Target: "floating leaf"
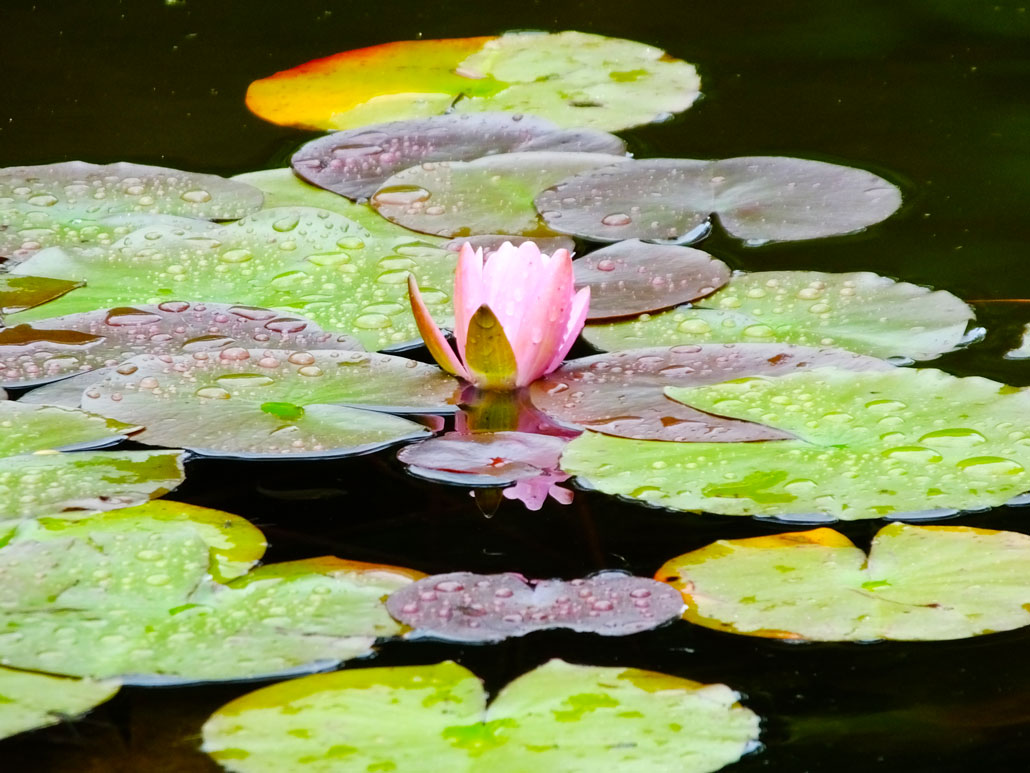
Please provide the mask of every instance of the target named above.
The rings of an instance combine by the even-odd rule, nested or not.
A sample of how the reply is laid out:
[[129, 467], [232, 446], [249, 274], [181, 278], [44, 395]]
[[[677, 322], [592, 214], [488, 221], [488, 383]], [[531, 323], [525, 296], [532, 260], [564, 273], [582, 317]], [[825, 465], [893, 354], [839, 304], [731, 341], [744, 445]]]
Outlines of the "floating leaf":
[[391, 176], [405, 169], [424, 163], [444, 161], [470, 161], [481, 157], [510, 152], [539, 151], [572, 151], [623, 155], [626, 151], [625, 143], [614, 135], [590, 129], [561, 130], [553, 123], [537, 117], [505, 113], [481, 113], [477, 114], [448, 114], [382, 124], [330, 134], [307, 143], [292, 157], [291, 163], [296, 173], [313, 184], [352, 199], [368, 198]]
[[591, 153], [541, 151], [503, 154], [469, 161], [444, 161], [424, 164], [406, 169], [390, 177], [371, 197], [370, 204], [384, 217], [407, 228], [426, 233], [450, 237], [478, 234], [500, 234], [554, 236], [553, 232], [543, 225], [533, 204], [536, 195], [559, 180], [582, 171], [624, 162], [629, 159], [620, 156]]
[[701, 386], [747, 376], [775, 376], [807, 369], [830, 366], [857, 371], [887, 369], [891, 367], [879, 360], [836, 349], [816, 349], [775, 344], [743, 344], [661, 347], [622, 351], [569, 361], [531, 386], [530, 393], [534, 405], [565, 425], [628, 438], [685, 442], [725, 442], [787, 439], [793, 435], [758, 423], [745, 422], [701, 412], [666, 397], [663, 390], [668, 386]]
[[124, 440], [124, 435], [139, 428], [78, 410], [48, 405], [34, 405], [8, 401], [0, 401], [0, 458], [49, 450], [68, 450], [94, 448], [114, 444]]
[[902, 204], [899, 188], [868, 171], [816, 161], [781, 157], [743, 157], [712, 161], [685, 159], [649, 159], [581, 173], [562, 181], [537, 196], [536, 204], [548, 225], [555, 230], [598, 241], [616, 241], [633, 238], [652, 240], [683, 240], [702, 233], [713, 213], [728, 234], [752, 243], [809, 239], [855, 232], [886, 219]]
[[336, 213], [312, 208], [289, 207], [266, 210], [228, 225], [211, 225], [201, 233], [158, 225], [135, 232], [106, 249], [44, 251], [16, 267], [15, 272], [51, 277], [85, 279], [88, 283], [43, 307], [11, 316], [8, 324], [79, 312], [179, 300], [243, 304], [301, 314], [327, 329], [352, 334], [370, 349], [402, 345], [418, 337], [407, 299], [407, 275], [415, 274], [427, 303], [445, 310], [449, 294], [440, 289], [452, 287], [456, 255], [411, 237], [404, 245], [393, 239], [382, 243], [357, 223]]
[[726, 514], [789, 517], [817, 515], [848, 520], [926, 512], [932, 515], [1001, 505], [1030, 489], [1030, 435], [1023, 429], [1030, 407], [1030, 393], [979, 377], [957, 378], [935, 369], [897, 369], [881, 372], [850, 372], [831, 367], [772, 378], [751, 378], [690, 389], [671, 387], [665, 393], [700, 410], [761, 423], [796, 435], [799, 439], [765, 443], [660, 443], [585, 434], [568, 445], [562, 460], [563, 470], [583, 477], [600, 490], [676, 509]]
[[55, 725], [73, 718], [108, 700], [118, 692], [120, 686], [117, 681], [98, 681], [58, 677], [4, 668], [0, 668], [0, 739], [33, 729]]
[[220, 708], [204, 726], [204, 750], [230, 771], [238, 773], [284, 773], [288, 771], [373, 770], [409, 773], [431, 769], [467, 773], [512, 773], [531, 769], [577, 773], [599, 770], [706, 773], [734, 762], [753, 747], [759, 732], [759, 717], [738, 703], [739, 694], [722, 684], [707, 685], [659, 673], [629, 668], [581, 666], [553, 660], [507, 684], [487, 708], [485, 692], [475, 675], [451, 661], [428, 666], [356, 669], [285, 682], [250, 693]]
[[60, 513], [67, 518], [91, 512], [135, 505], [169, 492], [184, 480], [183, 455], [180, 451], [106, 451], [108, 452], [42, 453], [5, 457], [0, 465], [0, 521]]
[[455, 641], [497, 641], [551, 628], [563, 628], [609, 636], [623, 636], [654, 628], [679, 616], [683, 609], [682, 598], [669, 588], [651, 580], [616, 572], [605, 572], [586, 579], [529, 581], [515, 573], [480, 575], [465, 571], [427, 577], [396, 592], [387, 600], [387, 609], [394, 618], [412, 627], [417, 633]]
[[[317, 458], [362, 453], [405, 439], [423, 437], [431, 433], [425, 426], [381, 411], [416, 412], [451, 412], [459, 398], [459, 383], [435, 367], [388, 355], [332, 350], [291, 351], [231, 348], [220, 352], [170, 356], [141, 355], [128, 361], [86, 392], [82, 402], [97, 413], [114, 418], [133, 415], [145, 429], [133, 438], [145, 444], [184, 447], [205, 455], [256, 458], [288, 456]], [[381, 410], [362, 410], [346, 406], [362, 406]]]
[[84, 284], [80, 281], [28, 276], [19, 276], [7, 274], [0, 274], [0, 316], [13, 313], [37, 306], [52, 300]]
[[655, 576], [681, 591], [688, 605], [683, 618], [706, 627], [755, 636], [832, 641], [958, 639], [1030, 626], [1030, 537], [1019, 533], [962, 527], [918, 526], [895, 523], [883, 527], [875, 536], [868, 556], [840, 533], [827, 529], [734, 540], [723, 540], [668, 561]]
[[[0, 168], [0, 254], [20, 260], [45, 247], [89, 243], [118, 231], [104, 220], [113, 215], [168, 215], [216, 220], [234, 220], [261, 208], [261, 192], [249, 186], [213, 175], [128, 163], [101, 165], [73, 161], [46, 165]], [[121, 221], [122, 226], [132, 227], [133, 219]]]
[[261, 118], [280, 124], [322, 129], [342, 129], [449, 112], [468, 113], [499, 111], [540, 115], [561, 126], [617, 130], [665, 118], [689, 107], [699, 95], [699, 80], [694, 66], [672, 58], [659, 48], [621, 39], [569, 31], [557, 33], [511, 32], [499, 37], [404, 41], [344, 52], [304, 64], [251, 83], [246, 105]]
[[150, 517], [144, 508], [134, 514], [108, 513], [72, 524], [47, 519], [22, 523], [0, 550], [5, 582], [0, 591], [0, 663], [58, 674], [97, 677], [119, 676], [129, 684], [175, 683], [289, 674], [323, 668], [366, 653], [377, 637], [399, 634], [401, 628], [389, 618], [381, 599], [421, 575], [406, 569], [323, 558], [264, 566], [223, 584], [207, 577], [213, 562], [232, 576], [247, 568], [242, 559], [259, 557], [261, 547], [242, 518], [211, 510], [205, 518], [192, 509], [185, 517]]
[[634, 315], [673, 307], [710, 294], [729, 281], [730, 271], [725, 264], [702, 251], [677, 245], [656, 245], [634, 240], [627, 240], [591, 253], [574, 264], [576, 287], [591, 287], [590, 305], [587, 320], [594, 320]]
[[917, 360], [931, 359], [971, 341], [966, 327], [975, 318], [970, 307], [952, 294], [892, 280], [869, 272], [835, 273], [800, 271], [776, 271], [744, 274], [733, 277], [726, 286], [694, 305], [630, 320], [586, 326], [584, 338], [598, 348], [611, 350], [663, 345], [746, 342], [761, 343], [777, 342], [815, 346], [834, 346], [877, 357], [899, 357]]
[[261, 308], [223, 304], [169, 301], [156, 305], [142, 305], [69, 315], [0, 330], [0, 382], [8, 386], [21, 386], [40, 383], [98, 368], [109, 367], [141, 353], [160, 354], [225, 350], [233, 347], [300, 348], [361, 350], [360, 344], [351, 337], [324, 331], [309, 320]]
[[1005, 358], [1010, 359], [1025, 359], [1030, 358], [1030, 323], [1023, 328], [1021, 341], [1019, 346], [1009, 351], [1005, 354]]

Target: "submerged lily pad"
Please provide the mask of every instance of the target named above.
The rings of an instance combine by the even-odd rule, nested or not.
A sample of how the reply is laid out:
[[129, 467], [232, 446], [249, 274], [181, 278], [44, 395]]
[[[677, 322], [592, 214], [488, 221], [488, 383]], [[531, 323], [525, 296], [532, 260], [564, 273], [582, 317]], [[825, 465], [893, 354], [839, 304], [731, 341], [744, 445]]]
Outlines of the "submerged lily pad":
[[673, 307], [711, 294], [730, 279], [730, 269], [721, 261], [702, 251], [677, 245], [655, 245], [635, 240], [626, 240], [591, 253], [574, 263], [576, 287], [591, 287], [590, 306], [587, 317], [588, 321], [634, 315]]
[[232, 347], [297, 348], [360, 350], [361, 346], [354, 338], [325, 331], [309, 320], [261, 308], [213, 303], [191, 303], [184, 301], [167, 301], [156, 305], [140, 305], [76, 314], [0, 329], [0, 383], [9, 386], [33, 385], [100, 368], [113, 366], [140, 353], [161, 354], [224, 350]]
[[533, 151], [573, 151], [622, 155], [626, 152], [625, 142], [612, 134], [588, 129], [561, 130], [555, 124], [537, 117], [507, 113], [439, 115], [375, 125], [328, 135], [307, 143], [290, 160], [296, 173], [315, 185], [352, 199], [368, 198], [391, 176], [407, 168], [424, 163], [444, 161], [468, 161], [501, 153]]
[[486, 693], [475, 675], [451, 661], [428, 666], [357, 669], [308, 677], [267, 687], [235, 700], [219, 709], [205, 725], [203, 749], [228, 770], [238, 773], [290, 773], [303, 770], [321, 773], [344, 769], [413, 773], [430, 769], [464, 773], [514, 773], [531, 769], [572, 773], [605, 770], [663, 773], [709, 773], [733, 762], [753, 748], [759, 733], [759, 718], [737, 702], [741, 696], [723, 684], [706, 685], [665, 674], [629, 668], [583, 666], [552, 660], [506, 685], [487, 708]]
[[[431, 431], [421, 424], [382, 412], [451, 412], [459, 398], [459, 382], [433, 366], [387, 355], [328, 350], [292, 351], [231, 348], [215, 353], [168, 356], [141, 355], [128, 361], [84, 393], [83, 404], [93, 411], [114, 418], [135, 416], [144, 430], [133, 439], [146, 444], [183, 447], [205, 455], [245, 458], [306, 457], [316, 458], [363, 453], [406, 439], [427, 436]], [[346, 405], [380, 409], [368, 411]]]
[[[380, 599], [422, 575], [405, 569], [325, 558], [268, 565], [243, 574], [264, 548], [244, 519], [226, 513], [186, 507], [179, 517], [146, 511], [105, 513], [76, 523], [46, 519], [22, 523], [0, 550], [5, 582], [0, 591], [0, 663], [21, 668], [75, 676], [118, 677], [130, 684], [176, 683], [288, 674], [320, 669], [366, 653], [376, 638], [400, 633]], [[209, 577], [212, 565], [220, 567], [223, 577], [236, 577], [224, 585]]]
[[406, 169], [388, 178], [371, 197], [370, 203], [382, 216], [411, 230], [449, 237], [456, 237], [477, 234], [554, 235], [542, 222], [533, 204], [536, 195], [559, 180], [582, 171], [628, 161], [625, 157], [595, 153], [542, 151], [499, 154], [470, 161], [443, 161], [424, 164]]
[[327, 329], [355, 335], [370, 350], [404, 344], [419, 337], [407, 299], [407, 276], [414, 273], [427, 303], [440, 308], [450, 300], [448, 292], [452, 286], [456, 255], [411, 237], [404, 245], [394, 238], [382, 242], [354, 221], [335, 213], [315, 208], [289, 207], [265, 210], [226, 226], [212, 224], [201, 233], [157, 225], [133, 233], [105, 249], [45, 250], [16, 267], [14, 272], [59, 278], [85, 279], [88, 283], [45, 306], [10, 316], [8, 324], [79, 312], [179, 300], [250, 305], [301, 314]]
[[69, 450], [95, 448], [117, 443], [138, 427], [81, 411], [58, 406], [25, 404], [11, 401], [0, 401], [0, 459], [21, 454], [29, 454], [46, 450]]
[[45, 247], [89, 243], [112, 233], [112, 227], [103, 220], [111, 215], [168, 215], [215, 220], [233, 220], [259, 210], [262, 200], [261, 193], [253, 187], [213, 175], [128, 163], [101, 165], [74, 161], [47, 165], [0, 168], [0, 255], [22, 259]]
[[80, 281], [47, 278], [43, 277], [23, 276], [0, 274], [0, 316], [13, 313], [37, 306], [52, 300], [84, 284]]
[[611, 350], [663, 345], [748, 342], [759, 343], [776, 342], [814, 346], [833, 346], [880, 358], [897, 357], [919, 360], [931, 359], [968, 343], [980, 330], [967, 335], [967, 327], [974, 318], [973, 310], [953, 294], [893, 280], [869, 272], [833, 273], [803, 271], [773, 271], [736, 275], [722, 289], [693, 305], [635, 319], [587, 326], [582, 335], [597, 348]]
[[349, 51], [309, 62], [252, 83], [247, 91], [247, 106], [259, 116], [274, 123], [320, 129], [344, 129], [448, 112], [477, 113], [496, 111], [536, 114], [565, 127], [616, 130], [663, 119], [690, 106], [699, 95], [699, 80], [694, 66], [673, 58], [660, 49], [628, 40], [567, 31], [556, 33], [510, 32], [498, 37], [403, 41]]
[[647, 159], [577, 174], [538, 195], [535, 203], [549, 226], [554, 230], [598, 241], [617, 241], [625, 239], [680, 240], [702, 233], [713, 213], [727, 233], [750, 243], [802, 240], [855, 232], [886, 219], [902, 204], [898, 187], [867, 171], [823, 162], [784, 157], [744, 157], [710, 161], [687, 159]]
[[0, 668], [0, 739], [33, 729], [59, 724], [81, 715], [114, 696], [120, 688], [119, 682], [112, 680], [100, 681], [59, 677], [4, 668]]
[[529, 580], [518, 574], [481, 575], [467, 572], [454, 572], [427, 577], [394, 593], [387, 601], [387, 609], [394, 618], [412, 627], [419, 634], [456, 641], [497, 641], [545, 629], [564, 628], [609, 636], [623, 636], [654, 628], [679, 616], [683, 609], [682, 598], [668, 587], [647, 579], [616, 572], [602, 573], [589, 578], [572, 580]]
[[657, 443], [587, 433], [568, 444], [562, 460], [562, 468], [603, 491], [679, 510], [792, 518], [812, 515], [846, 520], [984, 508], [1001, 505], [1030, 489], [1030, 437], [1024, 420], [1030, 410], [1030, 392], [978, 377], [958, 378], [937, 370], [894, 369], [882, 372], [850, 372], [831, 367], [772, 378], [751, 378], [690, 389], [671, 387], [665, 393], [699, 410], [763, 424], [796, 435], [798, 439], [764, 443]]
[[874, 538], [868, 557], [842, 534], [826, 529], [718, 542], [668, 561], [655, 576], [681, 591], [688, 605], [683, 618], [706, 627], [755, 636], [832, 641], [959, 639], [1030, 626], [1030, 537], [1024, 534], [963, 527], [918, 526], [896, 523], [883, 527]]
[[884, 361], [835, 349], [817, 349], [776, 344], [741, 344], [658, 347], [616, 352], [569, 361], [529, 387], [532, 403], [565, 425], [628, 438], [683, 442], [743, 442], [791, 438], [792, 434], [765, 425], [701, 412], [665, 396], [666, 386], [701, 386], [747, 376], [774, 376], [829, 366], [857, 371], [890, 369]]

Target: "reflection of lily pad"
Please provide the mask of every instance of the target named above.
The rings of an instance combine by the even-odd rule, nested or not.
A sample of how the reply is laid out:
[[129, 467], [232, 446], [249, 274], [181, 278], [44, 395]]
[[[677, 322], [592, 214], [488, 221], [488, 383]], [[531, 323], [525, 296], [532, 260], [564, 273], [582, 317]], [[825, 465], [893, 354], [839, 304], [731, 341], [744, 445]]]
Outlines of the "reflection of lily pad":
[[[107, 513], [71, 524], [47, 519], [23, 523], [0, 550], [5, 582], [0, 591], [0, 662], [20, 668], [70, 675], [98, 677], [120, 676], [127, 683], [161, 683], [244, 678], [319, 669], [368, 652], [375, 638], [401, 632], [385, 610], [381, 598], [421, 575], [404, 569], [324, 558], [268, 565], [239, 576], [260, 555], [263, 544], [253, 539], [253, 527], [231, 514], [188, 507], [184, 517], [149, 516], [145, 507], [132, 514]], [[213, 562], [230, 581], [225, 585], [207, 577]]]
[[607, 572], [583, 579], [529, 581], [517, 574], [480, 575], [467, 572], [455, 572], [424, 578], [392, 594], [386, 607], [394, 617], [424, 635], [459, 641], [496, 641], [545, 629], [564, 628], [609, 636], [623, 636], [654, 628], [680, 615], [683, 608], [682, 599], [668, 588], [651, 580], [615, 572]]
[[779, 157], [744, 157], [713, 161], [685, 159], [648, 159], [579, 174], [538, 195], [536, 203], [551, 229], [594, 240], [613, 241], [634, 238], [653, 240], [677, 240], [698, 232], [714, 213], [727, 233], [753, 243], [800, 240], [855, 232], [888, 218], [901, 204], [901, 193], [893, 184], [865, 170], [803, 159]]
[[145, 429], [133, 438], [141, 443], [188, 448], [202, 454], [243, 458], [339, 456], [369, 451], [404, 439], [423, 437], [430, 433], [423, 425], [384, 412], [344, 406], [359, 406], [404, 412], [453, 412], [458, 398], [459, 383], [433, 366], [387, 355], [332, 350], [290, 351], [232, 348], [221, 352], [170, 356], [141, 355], [128, 361], [84, 393], [83, 403], [92, 411], [115, 418], [133, 415]]
[[370, 203], [384, 217], [407, 228], [425, 233], [453, 237], [476, 234], [553, 235], [553, 231], [544, 226], [533, 204], [536, 195], [559, 180], [582, 171], [628, 161], [624, 157], [594, 153], [541, 151], [502, 154], [469, 161], [444, 161], [424, 164], [406, 169], [387, 179], [371, 198]]
[[[216, 220], [233, 220], [255, 211], [261, 207], [261, 192], [251, 187], [213, 175], [128, 163], [101, 165], [74, 161], [47, 165], [0, 169], [0, 255], [22, 259], [45, 247], [91, 243], [117, 231], [103, 220], [113, 215], [168, 215]], [[131, 218], [122, 224], [131, 228]]]
[[354, 221], [333, 212], [311, 208], [289, 207], [265, 210], [226, 226], [212, 224], [203, 233], [156, 225], [130, 234], [107, 249], [70, 250], [52, 249], [40, 253], [16, 267], [17, 273], [86, 280], [88, 284], [44, 306], [9, 317], [8, 324], [79, 312], [185, 299], [257, 306], [302, 314], [329, 330], [351, 333], [370, 349], [404, 344], [418, 337], [407, 299], [407, 275], [414, 273], [428, 302], [436, 307], [447, 302], [453, 279], [455, 254], [420, 242], [413, 236], [404, 246], [391, 239], [383, 244]]
[[33, 405], [10, 401], [0, 401], [0, 458], [49, 450], [65, 450], [95, 448], [118, 443], [135, 427], [78, 410], [48, 405]]
[[917, 513], [932, 509], [959, 510], [997, 506], [1030, 489], [1030, 435], [1024, 429], [1030, 406], [1030, 393], [978, 377], [957, 378], [933, 369], [855, 373], [831, 367], [772, 378], [752, 378], [690, 389], [669, 387], [666, 394], [699, 410], [761, 423], [796, 435], [799, 439], [765, 443], [656, 443], [587, 433], [568, 445], [561, 464], [566, 471], [582, 477], [601, 490], [676, 509], [736, 515], [799, 516], [818, 514], [847, 520]]
[[448, 112], [473, 113], [496, 111], [533, 114], [547, 118], [562, 126], [616, 130], [661, 119], [688, 108], [699, 95], [699, 80], [694, 66], [672, 58], [656, 47], [621, 39], [569, 31], [557, 33], [512, 32], [498, 37], [402, 41], [341, 53], [304, 64], [251, 83], [246, 105], [259, 116], [275, 123], [323, 129], [342, 129]]
[[553, 660], [510, 683], [486, 707], [486, 694], [476, 676], [451, 661], [429, 666], [358, 669], [309, 677], [264, 688], [224, 705], [204, 726], [204, 750], [230, 771], [238, 773], [286, 773], [290, 771], [372, 770], [411, 773], [432, 769], [463, 773], [514, 773], [531, 769], [575, 773], [603, 770], [663, 773], [707, 773], [738, 760], [757, 741], [759, 717], [737, 703], [740, 695], [724, 685], [704, 685], [677, 677], [637, 669], [581, 666]]
[[757, 636], [819, 640], [934, 640], [963, 638], [1030, 625], [1030, 537], [1019, 533], [960, 527], [928, 527], [895, 523], [882, 528], [874, 539], [868, 556], [841, 534], [828, 529], [718, 542], [668, 561], [655, 576], [681, 590], [688, 605], [684, 618], [692, 622], [721, 630]]
[[733, 277], [721, 290], [691, 306], [629, 320], [585, 327], [584, 338], [599, 348], [613, 350], [645, 346], [710, 343], [786, 343], [816, 346], [834, 346], [877, 357], [903, 357], [918, 360], [930, 359], [970, 341], [965, 330], [974, 317], [971, 308], [949, 292], [935, 291], [866, 272], [832, 273], [802, 271], [778, 271], [744, 274]]
[[40, 277], [0, 274], [0, 316], [13, 313], [37, 306], [52, 300], [82, 285], [82, 281], [55, 279]]
[[857, 371], [886, 369], [891, 367], [877, 359], [835, 349], [815, 349], [776, 344], [742, 344], [662, 347], [622, 351], [569, 361], [531, 386], [530, 393], [534, 404], [553, 418], [569, 426], [629, 438], [685, 442], [725, 442], [788, 439], [792, 434], [762, 425], [701, 412], [667, 397], [663, 390], [668, 386], [701, 386], [747, 376], [775, 376], [812, 368], [832, 366]]
[[33, 729], [54, 725], [84, 713], [113, 697], [120, 687], [118, 681], [98, 681], [58, 677], [4, 668], [0, 668], [0, 739]]
[[12, 387], [39, 383], [117, 363], [141, 353], [160, 354], [225, 350], [231, 347], [362, 349], [357, 341], [350, 337], [324, 331], [308, 320], [260, 308], [210, 303], [193, 304], [183, 301], [169, 301], [156, 305], [142, 305], [76, 314], [0, 330], [0, 382]]
[[291, 162], [297, 174], [316, 185], [352, 199], [368, 198], [393, 174], [422, 163], [444, 161], [466, 161], [500, 153], [547, 150], [625, 154], [626, 144], [616, 136], [594, 130], [561, 130], [549, 121], [531, 116], [506, 113], [440, 115], [376, 125], [329, 135], [306, 143], [292, 158]]

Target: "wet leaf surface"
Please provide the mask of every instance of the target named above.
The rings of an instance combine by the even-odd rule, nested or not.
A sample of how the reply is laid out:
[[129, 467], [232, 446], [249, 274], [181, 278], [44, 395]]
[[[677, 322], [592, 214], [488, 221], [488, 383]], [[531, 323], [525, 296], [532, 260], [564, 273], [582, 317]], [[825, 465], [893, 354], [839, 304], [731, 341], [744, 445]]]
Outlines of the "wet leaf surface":
[[56, 677], [35, 673], [4, 668], [0, 668], [0, 738], [5, 738], [25, 731], [57, 724], [84, 713], [111, 698], [120, 689], [117, 681], [98, 681]]
[[83, 282], [71, 280], [53, 279], [43, 277], [23, 276], [0, 274], [0, 316], [13, 313], [37, 306], [59, 297], [73, 289], [82, 286]]
[[69, 450], [95, 448], [120, 442], [137, 427], [74, 409], [47, 405], [34, 405], [11, 401], [0, 401], [0, 458], [49, 450]]

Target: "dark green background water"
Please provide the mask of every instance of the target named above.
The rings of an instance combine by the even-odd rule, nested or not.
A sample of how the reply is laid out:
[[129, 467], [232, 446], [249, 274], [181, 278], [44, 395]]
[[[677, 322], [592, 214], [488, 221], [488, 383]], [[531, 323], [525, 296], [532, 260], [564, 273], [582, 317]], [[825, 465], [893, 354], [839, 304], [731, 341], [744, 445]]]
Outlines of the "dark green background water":
[[[226, 174], [284, 165], [294, 147], [314, 135], [267, 124], [247, 113], [242, 97], [250, 80], [338, 51], [399, 39], [483, 35], [521, 28], [574, 29], [646, 41], [700, 66], [705, 98], [677, 120], [624, 133], [639, 156], [714, 157], [763, 154], [795, 155], [866, 166], [901, 184], [907, 197], [903, 211], [864, 235], [750, 250], [716, 234], [703, 246], [738, 268], [870, 270], [977, 299], [1030, 297], [1030, 25], [1028, 0], [746, 0], [734, 4], [680, 0], [572, 2], [412, 2], [149, 0], [83, 2], [0, 0], [0, 166], [68, 160], [147, 162]], [[549, 632], [487, 647], [395, 642], [357, 667], [455, 659], [484, 677], [492, 690], [553, 656], [584, 663], [638, 666], [732, 685], [764, 719], [763, 750], [726, 770], [807, 773], [878, 771], [1022, 771], [1030, 769], [1030, 628], [961, 642], [801, 645], [729, 635], [679, 623], [655, 632], [617, 639]], [[254, 520], [270, 537], [269, 561], [325, 554], [406, 565], [429, 572], [514, 570], [536, 577], [573, 577], [610, 566], [650, 576], [665, 559], [716, 540], [790, 529], [748, 519], [666, 513], [580, 492], [571, 507], [552, 506], [534, 515], [507, 501], [493, 519], [484, 519], [466, 492], [409, 479], [389, 452], [348, 461], [259, 464], [192, 462], [176, 498], [237, 512]], [[210, 712], [252, 684], [160, 690], [129, 688], [81, 722], [0, 741], [0, 772], [216, 771], [217, 767], [196, 750], [200, 725]], [[1030, 304], [977, 304], [980, 320], [991, 331], [985, 343], [933, 363], [959, 375], [980, 374], [1021, 385], [1030, 383], [1030, 363], [1001, 360], [1030, 316]], [[1030, 532], [1030, 510], [1001, 508], [952, 522]], [[859, 521], [839, 528], [864, 547], [880, 524]]]

